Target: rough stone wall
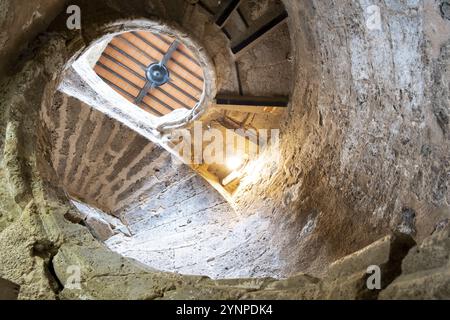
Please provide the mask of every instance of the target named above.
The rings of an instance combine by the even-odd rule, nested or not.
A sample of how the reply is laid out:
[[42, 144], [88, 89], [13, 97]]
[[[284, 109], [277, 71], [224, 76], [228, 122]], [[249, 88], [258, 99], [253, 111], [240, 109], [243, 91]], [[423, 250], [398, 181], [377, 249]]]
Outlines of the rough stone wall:
[[149, 178], [153, 176], [158, 168], [165, 165], [164, 160], [168, 157], [163, 149], [156, 146], [143, 137], [123, 125], [73, 98], [58, 92], [55, 99], [55, 104], [48, 109], [42, 111], [46, 124], [51, 132], [52, 163], [62, 185], [72, 196], [110, 213], [119, 213], [121, 208], [131, 202], [130, 197], [136, 198], [140, 196], [143, 188]]
[[[175, 181], [163, 180], [149, 189], [134, 203], [121, 214], [133, 235], [129, 237], [119, 234], [109, 239], [106, 243], [113, 250], [127, 257], [133, 258], [156, 269], [184, 274], [195, 274], [209, 276], [215, 279], [258, 277], [280, 277], [284, 262], [278, 258], [277, 249], [269, 247], [268, 220], [257, 215], [245, 216], [237, 215], [229, 203], [203, 179], [194, 172], [176, 164], [177, 173]], [[166, 169], [174, 168], [168, 162]]]
[[390, 299], [444, 299], [448, 300], [450, 296], [449, 268], [450, 264], [448, 253], [450, 249], [450, 229], [448, 225], [442, 224], [435, 231], [432, 236], [425, 239], [422, 244], [412, 249], [405, 258], [402, 263], [402, 274], [385, 290], [380, 294], [379, 298], [387, 300]]
[[187, 274], [200, 274], [216, 278], [280, 276], [283, 263], [278, 258], [275, 248], [268, 248], [267, 221], [256, 215], [238, 216], [224, 198], [190, 168], [174, 158], [170, 153], [155, 145], [125, 126], [77, 100], [58, 91], [49, 109], [45, 105], [41, 112], [41, 116], [50, 133], [48, 147], [51, 152], [52, 166], [57, 175], [60, 186], [72, 197], [120, 218], [131, 233], [123, 232], [105, 219], [92, 214], [92, 209], [77, 205], [82, 214], [71, 217], [71, 221], [86, 224], [96, 238], [105, 242], [114, 251], [157, 269]]
[[[284, 1], [290, 10], [290, 24], [295, 50], [297, 78], [290, 109], [282, 131], [281, 160], [275, 152], [265, 154], [253, 167], [236, 198], [237, 206], [248, 212], [250, 207], [272, 217], [274, 246], [282, 248], [282, 256], [292, 263], [291, 271], [296, 268], [320, 273], [329, 262], [367, 245], [390, 230], [397, 230], [410, 234], [419, 241], [431, 233], [437, 223], [449, 215], [449, 130], [448, 116], [450, 112], [448, 76], [449, 21], [440, 17], [438, 1], [401, 2], [397, 1], [374, 2], [360, 1]], [[381, 30], [369, 30], [366, 26], [368, 12], [367, 7], [371, 4], [379, 5], [381, 15]], [[254, 176], [255, 166], [260, 174]], [[282, 239], [276, 235], [289, 235]]]
[[45, 0], [25, 1], [3, 0], [0, 3], [0, 80], [6, 75], [11, 74], [14, 65], [17, 60], [17, 56], [27, 47], [28, 42], [46, 29], [50, 23], [62, 9], [67, 1], [63, 0]]

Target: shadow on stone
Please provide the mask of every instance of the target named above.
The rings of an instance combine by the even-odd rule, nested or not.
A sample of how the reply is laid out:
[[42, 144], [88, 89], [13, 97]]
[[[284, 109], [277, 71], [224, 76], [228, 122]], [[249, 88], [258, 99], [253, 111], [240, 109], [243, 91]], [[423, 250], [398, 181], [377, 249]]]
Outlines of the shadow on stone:
[[14, 283], [4, 279], [0, 278], [0, 300], [17, 300], [20, 290], [20, 286], [15, 284]]

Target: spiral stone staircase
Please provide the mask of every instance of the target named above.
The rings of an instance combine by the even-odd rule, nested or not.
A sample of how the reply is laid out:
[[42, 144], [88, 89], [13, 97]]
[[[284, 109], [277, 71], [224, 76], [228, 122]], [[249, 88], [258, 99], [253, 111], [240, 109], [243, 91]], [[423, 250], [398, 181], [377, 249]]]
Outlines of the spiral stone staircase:
[[[227, 299], [276, 298], [305, 299], [448, 298], [448, 258], [433, 253], [448, 250], [449, 192], [449, 98], [450, 28], [445, 1], [425, 1], [418, 3], [388, 2], [378, 5], [383, 15], [379, 30], [367, 28], [367, 3], [339, 0], [332, 9], [325, 2], [308, 0], [293, 1], [259, 0], [84, 1], [73, 1], [82, 11], [82, 30], [67, 30], [64, 4], [42, 1], [19, 12], [12, 1], [5, 2], [3, 12], [18, 16], [2, 20], [4, 30], [17, 31], [16, 21], [27, 21], [36, 39], [18, 33], [16, 43], [9, 40], [10, 35], [1, 33], [2, 107], [0, 215], [0, 285], [20, 287], [19, 299], [180, 299], [210, 298]], [[278, 129], [281, 136], [264, 143], [236, 134], [246, 147], [234, 151], [245, 157], [249, 145], [256, 144], [260, 155], [247, 160], [237, 172], [222, 164], [195, 163], [177, 150], [175, 134], [183, 129], [193, 134], [198, 128], [202, 134], [239, 129], [253, 130], [259, 136], [262, 129]], [[382, 290], [369, 290], [365, 285], [368, 266], [379, 265], [384, 279]], [[71, 266], [80, 267], [81, 287], [73, 288], [67, 285]], [[17, 57], [10, 66], [2, 62]]]

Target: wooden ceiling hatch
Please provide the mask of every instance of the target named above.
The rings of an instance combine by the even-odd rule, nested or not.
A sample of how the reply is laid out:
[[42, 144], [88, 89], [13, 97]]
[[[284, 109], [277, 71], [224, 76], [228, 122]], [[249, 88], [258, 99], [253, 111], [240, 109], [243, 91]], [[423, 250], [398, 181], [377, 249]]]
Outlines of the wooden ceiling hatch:
[[193, 109], [200, 100], [204, 90], [204, 74], [200, 64], [192, 51], [178, 39], [168, 35], [143, 31], [132, 31], [115, 36], [106, 47], [93, 69], [100, 78], [125, 99], [153, 115], [159, 117], [166, 115], [177, 109], [183, 108], [189, 110]]

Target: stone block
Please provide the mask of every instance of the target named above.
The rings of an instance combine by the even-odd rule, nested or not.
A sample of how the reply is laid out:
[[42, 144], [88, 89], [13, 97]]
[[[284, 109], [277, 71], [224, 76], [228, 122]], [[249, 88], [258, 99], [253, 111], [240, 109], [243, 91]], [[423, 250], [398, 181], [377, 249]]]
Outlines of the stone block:
[[[403, 259], [415, 244], [414, 240], [408, 235], [397, 233], [393, 233], [379, 240], [365, 248], [359, 251], [341, 259], [331, 264], [325, 277], [325, 281], [323, 290], [324, 298], [329, 299], [376, 299], [380, 291], [388, 286], [401, 272], [401, 264]], [[380, 278], [381, 290], [374, 289], [370, 290], [367, 286], [367, 280], [373, 273], [367, 271], [370, 266], [376, 266], [380, 268]]]
[[19, 294], [20, 288], [20, 286], [15, 284], [14, 283], [4, 279], [0, 278], [0, 300], [17, 300]]
[[91, 231], [95, 237], [102, 241], [105, 241], [110, 238], [115, 234], [111, 227], [109, 223], [102, 219], [97, 218], [97, 217], [90, 216], [86, 218], [85, 222], [88, 227]]
[[380, 295], [380, 299], [450, 299], [450, 227], [447, 226], [444, 230], [438, 231], [423, 241], [422, 244], [412, 249], [402, 262], [402, 275], [387, 287]]

